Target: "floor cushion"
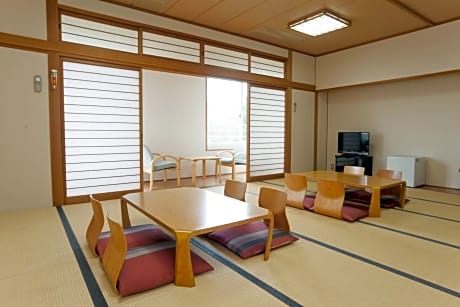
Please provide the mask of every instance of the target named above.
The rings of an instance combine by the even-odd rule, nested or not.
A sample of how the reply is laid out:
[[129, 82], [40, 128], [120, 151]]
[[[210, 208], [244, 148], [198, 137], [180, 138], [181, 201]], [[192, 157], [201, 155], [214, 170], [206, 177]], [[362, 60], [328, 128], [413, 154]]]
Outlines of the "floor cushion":
[[311, 195], [313, 196], [306, 195], [304, 199], [303, 206], [304, 204], [304, 209], [311, 211], [314, 211], [314, 208], [315, 196]]
[[369, 207], [350, 205], [346, 205], [344, 204], [342, 208], [342, 219], [351, 222], [353, 222], [362, 218], [368, 217], [369, 213]]
[[[372, 195], [370, 192], [361, 189], [350, 193], [346, 193], [345, 197], [345, 201], [368, 205], [370, 204]], [[399, 206], [400, 200], [399, 196], [395, 195], [381, 195], [380, 204], [381, 207], [386, 208], [392, 208], [396, 206]], [[405, 202], [406, 203], [410, 200], [406, 199]]]
[[[118, 279], [117, 287], [121, 297], [151, 289], [170, 283], [174, 282], [175, 276], [175, 248], [176, 242], [173, 240], [159, 242], [145, 246], [140, 246], [128, 249], [126, 257]], [[199, 274], [213, 270], [213, 267], [197, 254], [191, 251], [191, 258], [194, 275]]]
[[[159, 227], [159, 226], [151, 224], [147, 224], [143, 225], [138, 225], [134, 226], [124, 229], [124, 231], [127, 243], [128, 249], [139, 246], [152, 244], [156, 242], [163, 241], [173, 240], [174, 239]], [[110, 232], [108, 231], [106, 232], [102, 232], [100, 235], [96, 245], [96, 252], [98, 256], [99, 256], [101, 260], [110, 237]]]
[[[232, 251], [242, 258], [248, 258], [264, 252], [268, 231], [268, 227], [264, 222], [260, 221], [261, 222], [254, 222], [241, 225], [226, 229], [216, 231], [208, 234], [208, 238], [218, 242]], [[290, 232], [285, 231], [274, 228], [273, 232], [271, 250], [291, 243], [298, 240], [298, 238], [290, 234]]]

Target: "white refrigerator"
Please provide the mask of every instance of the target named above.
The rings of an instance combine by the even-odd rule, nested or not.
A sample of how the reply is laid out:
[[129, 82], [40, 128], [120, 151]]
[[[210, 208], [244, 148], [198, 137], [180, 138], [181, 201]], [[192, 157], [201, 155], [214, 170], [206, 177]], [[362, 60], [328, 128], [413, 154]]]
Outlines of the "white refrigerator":
[[402, 172], [402, 178], [406, 183], [408, 187], [415, 187], [420, 186], [425, 184], [426, 159], [424, 157], [401, 155], [397, 155], [393, 156], [387, 156], [387, 169], [398, 170]]

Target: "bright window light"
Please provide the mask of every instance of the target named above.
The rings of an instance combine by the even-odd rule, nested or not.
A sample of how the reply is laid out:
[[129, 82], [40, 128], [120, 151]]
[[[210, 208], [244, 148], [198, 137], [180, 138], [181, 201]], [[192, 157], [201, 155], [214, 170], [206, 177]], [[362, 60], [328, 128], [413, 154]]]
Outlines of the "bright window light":
[[318, 36], [326, 33], [344, 28], [349, 26], [350, 22], [334, 15], [332, 13], [325, 11], [294, 23], [288, 26], [292, 29], [311, 36]]

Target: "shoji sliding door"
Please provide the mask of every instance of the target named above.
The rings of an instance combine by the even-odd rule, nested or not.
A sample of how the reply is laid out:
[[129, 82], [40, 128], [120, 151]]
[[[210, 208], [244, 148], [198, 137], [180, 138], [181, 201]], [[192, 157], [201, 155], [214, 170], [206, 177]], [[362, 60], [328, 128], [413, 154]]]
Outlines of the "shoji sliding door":
[[141, 186], [140, 173], [140, 135], [140, 116], [139, 71], [126, 69], [64, 61], [63, 65], [64, 105], [65, 184], [66, 192], [66, 198], [70, 203], [82, 196], [92, 193], [119, 193], [125, 191], [139, 190]]
[[248, 181], [258, 180], [278, 177], [285, 172], [286, 132], [286, 91], [282, 90], [263, 87], [251, 86], [249, 92], [249, 140], [248, 144], [249, 150], [249, 157], [247, 173]]

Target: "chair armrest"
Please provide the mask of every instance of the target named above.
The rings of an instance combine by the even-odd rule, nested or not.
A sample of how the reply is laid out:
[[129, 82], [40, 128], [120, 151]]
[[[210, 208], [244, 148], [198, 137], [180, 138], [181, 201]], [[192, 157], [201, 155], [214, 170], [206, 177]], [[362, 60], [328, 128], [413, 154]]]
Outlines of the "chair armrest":
[[221, 150], [223, 151], [218, 151], [216, 154], [216, 156], [231, 156], [233, 161], [234, 160], [235, 160], [236, 155], [235, 151], [231, 150]]

